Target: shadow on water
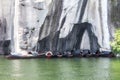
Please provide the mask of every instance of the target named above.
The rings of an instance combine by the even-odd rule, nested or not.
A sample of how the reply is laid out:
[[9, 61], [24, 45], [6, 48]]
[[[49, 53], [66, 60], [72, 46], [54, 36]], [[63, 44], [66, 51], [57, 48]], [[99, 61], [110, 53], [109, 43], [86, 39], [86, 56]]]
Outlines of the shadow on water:
[[118, 80], [120, 79], [119, 74], [120, 76], [120, 67], [119, 69], [120, 63], [120, 59], [101, 58], [74, 58], [64, 59], [66, 58], [58, 59], [38, 59], [20, 60], [9, 60], [2, 58], [0, 58], [0, 79], [3, 80], [37, 80]]

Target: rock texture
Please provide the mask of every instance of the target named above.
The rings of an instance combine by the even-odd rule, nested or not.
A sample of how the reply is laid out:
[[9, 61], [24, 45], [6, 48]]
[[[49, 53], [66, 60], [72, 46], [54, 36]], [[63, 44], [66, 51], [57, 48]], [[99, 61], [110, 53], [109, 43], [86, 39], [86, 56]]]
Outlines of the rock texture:
[[14, 0], [0, 0], [0, 54], [4, 54], [2, 53], [7, 54], [10, 50], [10, 46], [11, 34], [13, 37], [12, 32], [12, 28], [14, 25], [13, 20], [14, 22]]
[[110, 8], [111, 13], [110, 11], [111, 15], [111, 21], [115, 27], [120, 27], [120, 18], [119, 20], [120, 14], [119, 15], [120, 11], [120, 1], [118, 0], [111, 0], [110, 5], [111, 10]]
[[[39, 46], [41, 50], [45, 49], [50, 50], [59, 50], [61, 51], [75, 49], [89, 49], [93, 51], [98, 49], [101, 48], [105, 48], [110, 49], [110, 45], [109, 42], [110, 42], [109, 38], [110, 38], [109, 34], [109, 30], [107, 22], [108, 21], [107, 14], [107, 0], [101, 1], [103, 0], [98, 1], [94, 0], [57, 0], [53, 0], [51, 8], [45, 21], [42, 27], [40, 32], [39, 43], [40, 46]], [[41, 31], [46, 31], [46, 37], [42, 35], [45, 35], [45, 33]], [[87, 39], [89, 40], [86, 40]]]
[[[110, 49], [110, 41], [113, 36], [113, 30], [114, 26], [118, 27], [119, 23], [119, 18], [118, 20], [119, 14], [119, 4], [120, 2], [117, 0], [0, 0], [0, 43], [1, 49], [8, 49], [10, 45], [10, 47], [12, 52], [27, 54], [28, 51], [39, 51], [43, 50], [62, 51], [69, 50], [76, 49], [74, 50], [83, 49], [89, 49], [93, 51], [97, 51], [96, 50], [101, 48]], [[7, 43], [6, 47], [3, 48], [4, 44], [5, 44]]]
[[26, 53], [29, 51], [35, 50], [34, 47], [35, 49], [39, 36], [39, 32], [40, 28], [44, 21], [48, 11], [47, 8], [47, 4], [45, 4], [45, 2], [30, 0], [20, 0], [22, 1], [16, 0], [15, 3], [15, 11], [14, 26], [14, 48], [15, 46], [14, 51], [15, 52], [19, 53], [20, 52], [25, 54]]

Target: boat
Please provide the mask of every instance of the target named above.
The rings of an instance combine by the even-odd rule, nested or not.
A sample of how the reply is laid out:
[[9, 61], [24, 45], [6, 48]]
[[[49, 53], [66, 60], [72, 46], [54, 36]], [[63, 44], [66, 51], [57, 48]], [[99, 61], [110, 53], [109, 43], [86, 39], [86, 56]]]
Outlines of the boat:
[[49, 52], [46, 52], [45, 56], [48, 58], [50, 58], [54, 55], [53, 54], [51, 51], [47, 51]]
[[63, 55], [62, 54], [58, 54], [57, 56], [58, 58], [62, 58]]
[[8, 59], [28, 59], [37, 58], [41, 58], [45, 56], [43, 54], [39, 54], [34, 52], [31, 53], [30, 51], [29, 53], [24, 55], [19, 53], [12, 53], [8, 55], [4, 56]]
[[14, 55], [6, 55], [8, 56], [4, 56], [8, 59], [29, 59], [38, 58], [42, 58], [42, 56], [40, 55], [36, 56], [32, 55], [28, 56], [29, 55], [24, 56]]
[[120, 55], [115, 55], [115, 54], [111, 52], [106, 54], [105, 53], [101, 53], [97, 54], [99, 53], [95, 54], [96, 53], [92, 54], [93, 53], [89, 54], [85, 54], [81, 53], [76, 55], [72, 54], [69, 52], [68, 52], [65, 54], [59, 54], [61, 53], [57, 54], [54, 54], [50, 51], [46, 51], [48, 52], [41, 53], [33, 52], [29, 52], [29, 53], [25, 55], [24, 53], [24, 55], [19, 53], [12, 53], [8, 55], [4, 56], [8, 59], [27, 59], [40, 58], [67, 58], [80, 57], [80, 58], [83, 57], [108, 57], [112, 58], [113, 57], [120, 57]]

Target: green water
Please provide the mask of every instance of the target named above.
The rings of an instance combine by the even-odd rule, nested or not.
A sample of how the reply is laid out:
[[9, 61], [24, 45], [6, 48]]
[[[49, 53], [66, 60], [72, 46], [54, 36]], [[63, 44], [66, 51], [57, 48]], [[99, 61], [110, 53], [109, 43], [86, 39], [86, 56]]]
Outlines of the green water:
[[8, 60], [2, 57], [0, 57], [0, 80], [120, 80], [120, 59], [101, 58], [81, 58], [61, 59], [36, 59], [18, 60]]

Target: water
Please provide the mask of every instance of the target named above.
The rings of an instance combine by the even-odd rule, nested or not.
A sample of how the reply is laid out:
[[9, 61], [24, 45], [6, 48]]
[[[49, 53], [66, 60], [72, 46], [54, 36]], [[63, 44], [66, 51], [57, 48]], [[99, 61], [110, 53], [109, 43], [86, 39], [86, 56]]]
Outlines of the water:
[[36, 59], [18, 60], [8, 60], [2, 57], [0, 57], [0, 80], [120, 80], [120, 59], [116, 59], [102, 58], [81, 58], [64, 59]]

